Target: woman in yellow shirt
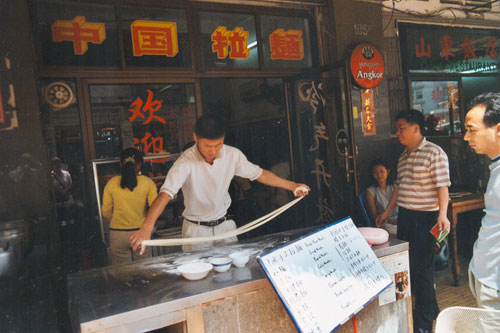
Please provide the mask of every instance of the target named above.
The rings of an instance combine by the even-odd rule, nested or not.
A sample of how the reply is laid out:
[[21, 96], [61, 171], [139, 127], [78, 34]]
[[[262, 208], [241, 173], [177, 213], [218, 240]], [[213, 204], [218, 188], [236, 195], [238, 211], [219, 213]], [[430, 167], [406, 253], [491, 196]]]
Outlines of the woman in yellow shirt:
[[156, 186], [152, 180], [146, 176], [140, 175], [140, 171], [143, 164], [143, 157], [141, 152], [134, 148], [127, 148], [122, 151], [120, 156], [121, 164], [121, 176], [115, 176], [109, 180], [104, 189], [103, 200], [102, 215], [110, 221], [110, 245], [111, 265], [120, 264], [151, 257], [151, 251], [141, 256], [134, 256], [133, 252], [130, 247], [129, 240], [130, 236], [141, 227], [145, 219], [148, 207], [150, 207], [157, 196], [157, 190]]

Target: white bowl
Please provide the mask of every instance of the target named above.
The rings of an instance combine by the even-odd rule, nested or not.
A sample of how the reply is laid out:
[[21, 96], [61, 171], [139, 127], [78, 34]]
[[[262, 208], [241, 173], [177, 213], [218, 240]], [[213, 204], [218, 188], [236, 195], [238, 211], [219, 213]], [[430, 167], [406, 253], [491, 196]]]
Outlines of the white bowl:
[[249, 254], [245, 252], [235, 252], [229, 255], [229, 256], [232, 260], [233, 264], [237, 267], [243, 267], [248, 262], [249, 258]]
[[208, 272], [212, 269], [212, 265], [208, 263], [200, 262], [193, 262], [195, 263], [190, 263], [179, 266], [177, 269], [186, 279], [191, 280], [197, 280], [202, 279], [207, 276]]
[[210, 262], [213, 266], [215, 271], [220, 272], [226, 272], [231, 267], [232, 259], [228, 257], [223, 257], [219, 258], [213, 258]]

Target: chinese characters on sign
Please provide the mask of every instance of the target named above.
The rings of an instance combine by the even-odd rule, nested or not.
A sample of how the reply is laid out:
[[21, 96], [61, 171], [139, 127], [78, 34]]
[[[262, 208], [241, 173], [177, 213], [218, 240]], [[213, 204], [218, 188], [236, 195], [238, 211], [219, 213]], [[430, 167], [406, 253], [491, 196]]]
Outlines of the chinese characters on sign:
[[105, 23], [94, 23], [86, 22], [84, 16], [77, 16], [71, 21], [56, 20], [52, 25], [52, 37], [54, 42], [73, 41], [74, 55], [84, 55], [88, 49], [88, 43], [101, 44], [106, 38], [105, 27]]
[[500, 31], [495, 29], [486, 29], [458, 27], [451, 29], [442, 26], [422, 25], [407, 23], [400, 23], [398, 27], [400, 32], [403, 52], [402, 57], [405, 67], [411, 71], [426, 71], [470, 73], [483, 72], [498, 72], [500, 65], [500, 59], [498, 55], [500, 48], [498, 41], [500, 37]]
[[353, 315], [358, 312], [385, 289], [391, 285], [392, 281], [367, 243], [363, 238], [350, 218], [337, 222], [265, 253], [258, 257], [259, 262], [298, 328], [302, 332], [332, 332]]
[[211, 34], [212, 46], [212, 52], [217, 53], [218, 59], [225, 59], [228, 55], [228, 49], [230, 46], [229, 59], [246, 59], [250, 55], [250, 51], [247, 44], [248, 40], [249, 33], [240, 27], [236, 27], [233, 31], [228, 31], [225, 26], [220, 26]]
[[[165, 152], [164, 147], [164, 139], [168, 142], [173, 142], [177, 143], [179, 140], [179, 125], [182, 125], [181, 131], [183, 135], [184, 142], [191, 141], [194, 127], [194, 113], [191, 107], [183, 105], [181, 110], [182, 116], [180, 120], [178, 112], [174, 106], [167, 110], [166, 118], [162, 117], [157, 114], [163, 106], [162, 101], [154, 98], [154, 94], [152, 90], [146, 89], [147, 97], [144, 102], [142, 97], [137, 97], [130, 105], [128, 110], [131, 114], [128, 118], [129, 122], [142, 121], [142, 125], [152, 124], [153, 122], [165, 125], [166, 134], [161, 133], [157, 133], [153, 130], [147, 131], [142, 138], [133, 137], [133, 145], [136, 146], [147, 154]], [[155, 160], [155, 162], [164, 162], [159, 160]]]
[[[459, 48], [463, 53], [463, 60], [479, 58], [476, 49], [476, 39], [465, 37]], [[450, 57], [456, 58], [456, 54], [452, 52], [453, 48], [453, 39], [448, 35], [441, 36], [440, 45], [441, 47], [440, 56], [447, 61], [450, 60]], [[420, 45], [415, 45], [415, 56], [418, 58], [426, 57], [431, 58], [432, 47], [430, 43], [426, 43], [424, 37], [420, 36]], [[488, 57], [494, 60], [497, 58], [498, 54], [496, 50], [497, 45], [496, 41], [496, 37], [490, 36], [487, 38], [488, 42], [485, 51], [480, 56], [487, 58]]]
[[304, 49], [303, 42], [302, 31], [298, 30], [290, 30], [286, 31], [283, 29], [277, 29], [269, 36], [271, 55], [271, 59], [294, 60], [302, 60], [304, 57]]
[[[154, 55], [170, 57], [175, 57], [179, 52], [177, 22], [135, 20], [130, 26], [133, 55], [137, 57], [145, 55]], [[73, 41], [74, 55], [84, 55], [88, 49], [88, 43], [101, 44], [106, 38], [105, 23], [87, 22], [84, 16], [76, 16], [72, 21], [56, 20], [52, 25], [52, 39], [54, 42]], [[250, 52], [248, 45], [249, 32], [240, 27], [236, 27], [232, 30], [228, 30], [225, 26], [219, 26], [210, 36], [212, 43], [212, 52], [216, 53], [218, 59], [224, 59], [228, 57], [232, 59], [248, 59]], [[304, 43], [302, 30], [292, 30], [276, 29], [269, 37], [271, 60], [302, 60], [304, 56]]]
[[323, 83], [318, 84], [313, 80], [309, 82], [303, 82], [298, 85], [299, 96], [303, 102], [308, 102], [311, 108], [312, 115], [311, 119], [315, 119], [313, 143], [308, 150], [310, 153], [314, 153], [314, 163], [310, 173], [316, 177], [316, 182], [320, 196], [317, 205], [319, 212], [317, 221], [328, 222], [333, 221], [333, 211], [328, 205], [328, 198], [325, 196], [321, 196], [320, 188], [324, 185], [330, 189], [329, 179], [333, 176], [328, 173], [325, 165], [324, 149], [319, 149], [323, 146], [319, 140], [328, 141], [328, 135], [326, 126], [323, 121], [324, 113], [324, 108], [327, 102], [323, 96]]
[[145, 119], [144, 113], [149, 112], [149, 116], [142, 124], [146, 124], [150, 123], [153, 118], [159, 121], [164, 124], [166, 123], [166, 120], [158, 116], [155, 116], [154, 113], [160, 109], [162, 105], [161, 101], [155, 100], [153, 102], [153, 92], [147, 89], [148, 97], [145, 104], [144, 104], [143, 100], [139, 97], [130, 105], [134, 107], [129, 109], [133, 114], [129, 117], [129, 121], [133, 121], [138, 116], [143, 119]]
[[164, 55], [168, 57], [173, 57], [177, 55], [178, 51], [177, 27], [175, 22], [162, 22], [135, 20], [131, 26], [131, 31], [134, 56], [151, 55]]
[[362, 128], [364, 136], [374, 136], [377, 134], [376, 129], [375, 115], [374, 100], [374, 95], [372, 89], [361, 90], [362, 117]]

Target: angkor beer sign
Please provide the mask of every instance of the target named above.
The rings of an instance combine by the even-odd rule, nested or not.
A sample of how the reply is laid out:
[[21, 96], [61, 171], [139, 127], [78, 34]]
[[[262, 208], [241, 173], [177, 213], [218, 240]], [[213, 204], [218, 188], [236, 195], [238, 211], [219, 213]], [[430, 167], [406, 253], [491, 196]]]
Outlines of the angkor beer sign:
[[369, 89], [377, 86], [382, 80], [384, 76], [384, 62], [381, 54], [374, 46], [366, 43], [357, 46], [353, 51], [351, 55], [350, 66], [352, 75], [356, 83], [363, 88]]

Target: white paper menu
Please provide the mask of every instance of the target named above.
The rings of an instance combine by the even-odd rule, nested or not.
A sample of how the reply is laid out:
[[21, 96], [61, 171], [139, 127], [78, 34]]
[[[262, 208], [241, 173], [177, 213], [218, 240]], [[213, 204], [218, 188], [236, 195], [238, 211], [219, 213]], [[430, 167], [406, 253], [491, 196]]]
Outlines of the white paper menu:
[[329, 332], [336, 329], [365, 306], [393, 282], [388, 275], [371, 249], [350, 218], [346, 218], [260, 255], [258, 259], [267, 276], [299, 330], [303, 332]]

